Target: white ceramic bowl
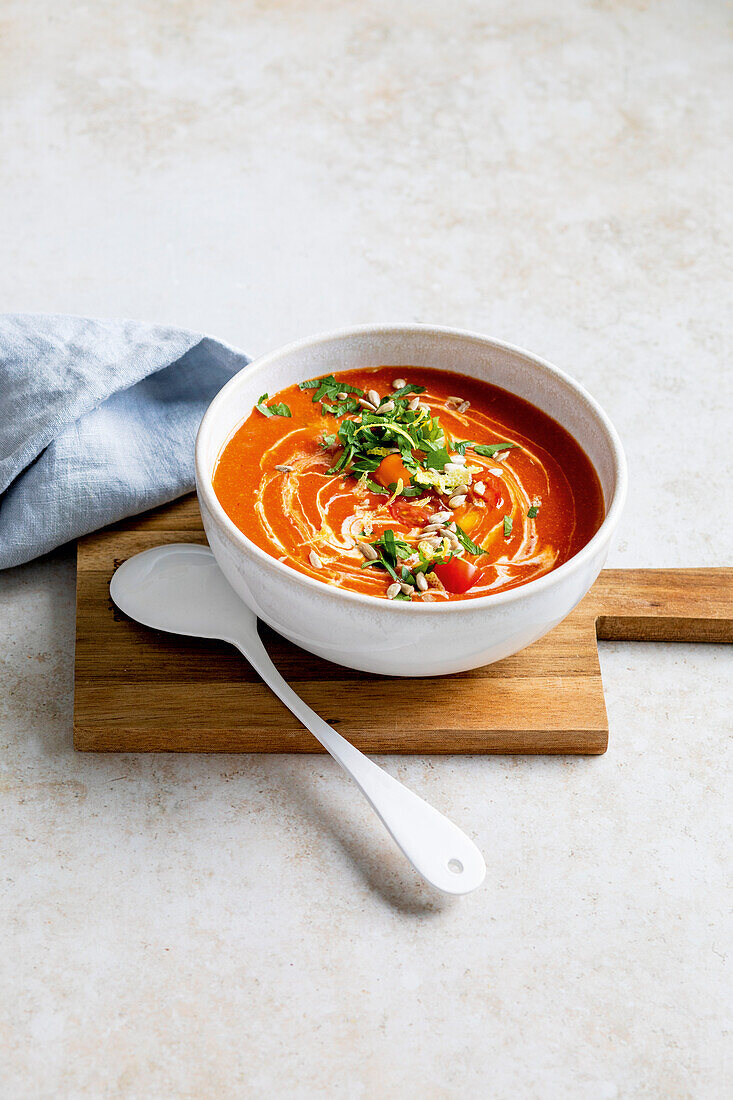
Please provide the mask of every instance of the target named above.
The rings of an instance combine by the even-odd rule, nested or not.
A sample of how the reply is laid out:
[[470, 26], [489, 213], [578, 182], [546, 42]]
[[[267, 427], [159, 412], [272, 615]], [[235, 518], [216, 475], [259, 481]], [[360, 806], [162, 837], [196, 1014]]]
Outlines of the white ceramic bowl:
[[[236, 593], [270, 626], [297, 645], [337, 664], [379, 674], [406, 676], [433, 676], [463, 671], [505, 658], [539, 638], [564, 618], [586, 594], [602, 568], [624, 504], [627, 482], [626, 464], [619, 437], [606, 415], [584, 389], [558, 369], [526, 351], [470, 332], [419, 325], [373, 325], [333, 332], [293, 343], [257, 359], [232, 378], [212, 401], [201, 424], [196, 443], [196, 484], [203, 521], [212, 552]], [[218, 501], [212, 486], [213, 470], [224, 445], [249, 414], [262, 391], [273, 394], [290, 384], [333, 372], [379, 365], [430, 367], [484, 379], [526, 399], [559, 421], [582, 446], [598, 473], [605, 500], [606, 518], [593, 539], [566, 563], [550, 573], [510, 591], [464, 601], [432, 603], [390, 601], [342, 590], [299, 573], [266, 554], [237, 529]]]

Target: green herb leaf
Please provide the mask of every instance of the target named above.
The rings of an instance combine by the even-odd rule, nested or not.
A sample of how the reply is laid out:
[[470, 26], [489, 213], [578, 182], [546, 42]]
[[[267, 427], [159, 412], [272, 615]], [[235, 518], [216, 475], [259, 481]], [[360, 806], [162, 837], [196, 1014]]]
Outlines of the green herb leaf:
[[477, 556], [485, 553], [484, 548], [473, 542], [462, 528], [456, 523], [456, 536], [466, 551], [471, 554]]
[[366, 484], [370, 491], [379, 495], [388, 496], [391, 494], [379, 484], [371, 479], [367, 478]]
[[[364, 391], [347, 383], [342, 382], [336, 379], [333, 375], [329, 375], [317, 380], [317, 387], [312, 399], [312, 403], [317, 403], [325, 397], [333, 401], [340, 392], [356, 394], [362, 396]], [[355, 407], [359, 406], [354, 403]]]
[[272, 406], [268, 406], [264, 404], [269, 398], [268, 393], [264, 393], [257, 401], [255, 408], [267, 417], [278, 416], [291, 417], [292, 413], [288, 406], [283, 403], [279, 403]]
[[340, 456], [332, 467], [326, 472], [329, 474], [334, 474], [346, 468], [353, 456], [353, 447], [349, 446], [342, 451]]
[[407, 384], [395, 391], [390, 395], [392, 399], [403, 397], [409, 394], [417, 394], [425, 392], [426, 387], [417, 385]]
[[316, 378], [299, 383], [299, 388], [301, 391], [311, 389], [317, 389], [321, 383], [321, 379]]
[[504, 537], [507, 538], [511, 535], [513, 523], [512, 517], [509, 515], [505, 515], [503, 519], [503, 525]]
[[409, 545], [403, 540], [397, 539], [392, 529], [386, 529], [380, 540], [371, 544], [377, 546], [381, 545], [385, 554], [388, 554], [392, 560], [396, 563], [397, 559], [409, 556], [412, 551]]
[[[393, 580], [399, 582], [404, 579], [405, 573], [411, 577], [409, 570], [399, 564], [401, 560], [413, 554], [413, 548], [403, 540], [396, 537], [393, 529], [387, 529], [381, 537], [371, 542], [370, 545], [375, 549], [379, 556], [377, 560], [364, 564], [362, 569], [372, 565], [385, 570]], [[397, 572], [398, 567], [402, 574], [402, 578]], [[414, 583], [413, 579], [408, 583]]]
[[350, 399], [346, 401], [337, 403], [335, 407], [336, 411], [335, 415], [340, 417], [346, 414], [352, 414], [361, 410], [357, 400]]
[[530, 518], [535, 518], [537, 515], [539, 510], [539, 506], [534, 506], [534, 505], [529, 508], [527, 515]]
[[400, 582], [400, 578], [397, 574], [392, 564], [382, 555], [379, 560], [381, 564], [386, 570], [394, 581]]
[[440, 471], [444, 469], [446, 463], [450, 461], [450, 456], [448, 452], [445, 448], [436, 448], [427, 452], [424, 462], [426, 467], [438, 470]]
[[497, 454], [510, 449], [516, 448], [520, 445], [513, 443], [504, 443], [489, 445], [482, 445], [473, 443], [469, 445], [476, 453], [485, 457], [492, 457]]
[[351, 472], [355, 474], [371, 473], [377, 469], [381, 461], [380, 457], [373, 457], [360, 455], [354, 459], [351, 468]]

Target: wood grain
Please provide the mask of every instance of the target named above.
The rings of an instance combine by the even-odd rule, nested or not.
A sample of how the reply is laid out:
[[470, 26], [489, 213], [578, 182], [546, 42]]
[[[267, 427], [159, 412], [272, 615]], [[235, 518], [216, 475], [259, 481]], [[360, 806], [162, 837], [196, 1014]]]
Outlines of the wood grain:
[[[607, 748], [608, 730], [596, 639], [730, 642], [733, 638], [733, 569], [693, 569], [689, 570], [604, 570], [588, 596], [554, 631], [524, 651], [491, 666], [448, 677], [420, 680], [385, 679], [333, 665], [298, 649], [262, 625], [261, 634], [276, 666], [307, 703], [364, 751], [395, 753], [486, 753], [599, 754]], [[206, 542], [194, 495], [150, 513], [124, 521], [78, 542], [74, 745], [81, 751], [318, 752], [321, 748], [259, 680], [242, 656], [227, 644], [175, 637], [143, 628], [120, 613], [109, 599], [109, 581], [118, 563], [141, 550], [170, 541]]]

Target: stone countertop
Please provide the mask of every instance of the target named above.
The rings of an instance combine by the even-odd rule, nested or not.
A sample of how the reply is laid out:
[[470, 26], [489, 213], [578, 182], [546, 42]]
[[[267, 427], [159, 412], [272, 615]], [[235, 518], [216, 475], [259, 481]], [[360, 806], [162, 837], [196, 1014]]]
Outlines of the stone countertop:
[[[486, 886], [463, 900], [440, 898], [421, 885], [335, 764], [319, 757], [74, 755], [71, 736], [74, 614], [72, 549], [0, 576], [0, 851], [3, 940], [0, 967], [0, 1094], [4, 1097], [274, 1097], [719, 1098], [731, 1087], [724, 1018], [730, 1007], [726, 769], [731, 707], [731, 652], [717, 646], [602, 644], [601, 655], [612, 735], [603, 758], [385, 758], [386, 767], [464, 826], [488, 857]], [[569, 370], [595, 394], [616, 422], [628, 450], [632, 490], [610, 565], [727, 565], [732, 544], [730, 307], [732, 42], [726, 5], [685, 3], [422, 3], [203, 4], [56, 5], [42, 0], [4, 10], [2, 112], [3, 308], [133, 316], [209, 331], [256, 354], [298, 335], [365, 320], [420, 320], [469, 327], [530, 348]]]

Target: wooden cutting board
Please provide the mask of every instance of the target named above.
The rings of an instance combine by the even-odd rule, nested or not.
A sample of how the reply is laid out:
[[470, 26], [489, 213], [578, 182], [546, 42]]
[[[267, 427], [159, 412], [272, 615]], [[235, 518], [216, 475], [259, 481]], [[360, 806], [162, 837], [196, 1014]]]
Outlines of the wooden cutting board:
[[[680, 569], [606, 570], [577, 609], [547, 636], [513, 657], [484, 668], [447, 677], [418, 680], [381, 678], [332, 665], [295, 647], [261, 625], [262, 636], [276, 666], [308, 704], [363, 751], [397, 753], [599, 754], [607, 750], [608, 730], [596, 639], [723, 642], [733, 641], [733, 569]], [[321, 748], [261, 682], [238, 652], [226, 644], [181, 638], [152, 631], [127, 619], [109, 600], [109, 581], [117, 565], [142, 549], [169, 542], [206, 542], [194, 495], [80, 540], [78, 550], [74, 746], [81, 751], [280, 752], [319, 752]]]

